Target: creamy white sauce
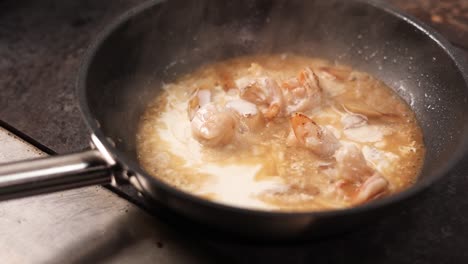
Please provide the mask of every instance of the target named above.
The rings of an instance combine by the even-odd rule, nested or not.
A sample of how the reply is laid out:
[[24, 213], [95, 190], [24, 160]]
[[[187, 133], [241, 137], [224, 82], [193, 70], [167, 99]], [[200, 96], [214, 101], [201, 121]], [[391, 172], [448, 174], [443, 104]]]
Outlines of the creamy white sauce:
[[[169, 152], [176, 156], [184, 158], [187, 166], [202, 163], [201, 146], [192, 136], [191, 126], [187, 116], [186, 109], [187, 106], [185, 102], [175, 103], [169, 102], [166, 107], [165, 111], [161, 114], [160, 121], [166, 125], [160, 126], [156, 129], [156, 134], [164, 141], [168, 143], [169, 148]], [[174, 122], [175, 119], [179, 122]]]
[[214, 194], [216, 201], [235, 206], [256, 208], [269, 209], [277, 208], [276, 207], [261, 201], [255, 196], [257, 196], [265, 191], [277, 189], [283, 187], [279, 178], [273, 178], [270, 180], [265, 180], [259, 181], [254, 178], [263, 166], [259, 164], [254, 166], [240, 165], [233, 164], [225, 166], [221, 166], [210, 163], [202, 166], [199, 170], [213, 176], [208, 180], [199, 191], [198, 194]]

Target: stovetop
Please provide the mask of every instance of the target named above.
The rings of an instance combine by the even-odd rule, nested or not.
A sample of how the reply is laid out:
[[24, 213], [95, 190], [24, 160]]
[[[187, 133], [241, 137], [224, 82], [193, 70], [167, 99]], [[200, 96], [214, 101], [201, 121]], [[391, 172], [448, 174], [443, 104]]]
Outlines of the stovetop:
[[[9, 262], [18, 263], [42, 262], [53, 263], [92, 263], [99, 262], [144, 263], [148, 262], [175, 263], [243, 262], [328, 263], [468, 263], [468, 200], [465, 195], [468, 188], [468, 156], [447, 176], [422, 194], [407, 202], [400, 212], [374, 224], [344, 235], [319, 241], [290, 245], [254, 245], [228, 241], [206, 240], [201, 233], [188, 235], [170, 223], [162, 222], [154, 211], [150, 214], [144, 202], [133, 189], [126, 186], [110, 191], [106, 188], [94, 187], [23, 199], [0, 204], [0, 256], [17, 256]], [[0, 118], [57, 152], [63, 153], [86, 149], [89, 145], [89, 134], [79, 113], [73, 91], [80, 60], [86, 47], [99, 30], [121, 12], [142, 1], [137, 0], [99, 1], [46, 0], [40, 1], [21, 1], [5, 0], [0, 2]]]

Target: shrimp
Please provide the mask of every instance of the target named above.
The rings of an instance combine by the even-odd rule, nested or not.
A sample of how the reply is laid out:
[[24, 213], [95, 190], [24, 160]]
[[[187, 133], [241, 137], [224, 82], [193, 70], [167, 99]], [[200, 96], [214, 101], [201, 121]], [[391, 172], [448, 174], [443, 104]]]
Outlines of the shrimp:
[[312, 70], [308, 67], [299, 73], [297, 77], [289, 80], [283, 83], [282, 86], [286, 103], [286, 114], [290, 115], [295, 112], [303, 112], [312, 109], [320, 104], [322, 97], [322, 88], [320, 87], [318, 78]]
[[363, 182], [365, 178], [371, 176], [374, 172], [374, 170], [368, 166], [364, 156], [359, 148], [355, 145], [350, 143], [342, 146], [335, 154], [335, 158], [337, 162], [337, 167], [341, 178], [349, 182]]
[[363, 115], [369, 118], [379, 118], [387, 114], [379, 111], [364, 103], [352, 103], [348, 102], [345, 104], [343, 104], [343, 109], [344, 107], [345, 111]]
[[[318, 125], [311, 119], [305, 115], [301, 113], [294, 113], [290, 119], [292, 130], [298, 143], [306, 148], [310, 150], [317, 155], [322, 157], [327, 158], [331, 157], [340, 146], [339, 140], [335, 136], [330, 130], [325, 127]], [[288, 137], [289, 144], [291, 144], [291, 136]]]
[[370, 200], [379, 198], [387, 193], [388, 189], [388, 181], [383, 177], [377, 173], [372, 176], [366, 180], [360, 188], [359, 188], [357, 193], [354, 198], [353, 202], [356, 204], [361, 204]]
[[337, 182], [337, 187], [339, 188], [350, 196], [354, 204], [360, 204], [370, 200], [375, 199], [387, 193], [389, 185], [388, 181], [376, 170], [370, 167], [362, 153], [355, 144], [345, 144], [335, 153], [335, 157], [337, 164], [338, 173], [341, 180]]
[[321, 86], [328, 95], [332, 97], [338, 96], [346, 91], [346, 86], [351, 82], [359, 81], [367, 76], [354, 72], [350, 68], [342, 67], [331, 67], [323, 66], [319, 67], [315, 70]]
[[234, 138], [237, 124], [237, 121], [231, 112], [219, 109], [214, 103], [209, 103], [204, 105], [195, 113], [191, 123], [192, 134], [197, 141], [206, 146], [213, 147], [222, 146], [227, 144]]
[[342, 106], [345, 112], [346, 113], [344, 113], [338, 110], [334, 107], [332, 107], [341, 117], [341, 123], [344, 129], [349, 129], [362, 127], [368, 124], [368, 120], [367, 116], [349, 111], [343, 104]]
[[347, 129], [363, 127], [363, 126], [367, 125], [368, 119], [366, 116], [359, 114], [354, 114], [346, 113], [348, 114], [344, 114], [341, 119], [341, 122], [345, 130]]
[[345, 113], [338, 110], [334, 107], [332, 107], [341, 117], [341, 123], [343, 127], [343, 134], [349, 139], [353, 141], [360, 142], [377, 142], [382, 141], [384, 136], [392, 133], [391, 129], [389, 129], [383, 126], [369, 124], [369, 118], [365, 115], [358, 113], [352, 112], [347, 109], [345, 105], [342, 105], [343, 110], [344, 109]]
[[329, 80], [333, 80], [337, 81], [342, 82], [355, 79], [355, 77], [351, 76], [352, 71], [351, 70], [351, 69], [332, 67], [334, 68], [323, 66], [318, 69], [317, 72], [319, 79], [325, 78]]
[[197, 111], [203, 106], [207, 104], [211, 101], [211, 91], [209, 90], [204, 89], [200, 90], [198, 87], [197, 89], [195, 89], [190, 98], [188, 104], [188, 109], [187, 109], [189, 120], [192, 121]]
[[257, 105], [266, 119], [272, 119], [280, 114], [282, 110], [283, 106], [283, 95], [281, 89], [278, 85], [275, 80], [265, 75], [260, 75], [262, 76], [252, 78], [250, 77], [245, 77], [238, 80], [236, 82], [240, 92], [240, 98], [255, 104]]
[[376, 108], [365, 103], [360, 103], [346, 102], [346, 103], [342, 105], [345, 110], [345, 111], [363, 115], [370, 119], [380, 119], [384, 118], [389, 119], [396, 119], [400, 118], [403, 114], [400, 114], [404, 110], [399, 109], [395, 109], [395, 113], [389, 112], [383, 112], [379, 110], [375, 109]]
[[264, 119], [262, 115], [258, 110], [256, 105], [250, 102], [241, 99], [237, 99], [233, 100], [227, 102], [225, 106], [227, 110], [228, 109], [234, 112], [239, 124], [239, 133], [243, 133], [251, 131], [255, 131], [264, 126]]

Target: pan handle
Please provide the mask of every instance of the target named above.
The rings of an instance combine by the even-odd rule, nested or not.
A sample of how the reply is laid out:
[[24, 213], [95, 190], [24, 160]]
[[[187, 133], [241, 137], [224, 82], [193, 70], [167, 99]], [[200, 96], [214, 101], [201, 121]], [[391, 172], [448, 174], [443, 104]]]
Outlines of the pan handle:
[[93, 185], [111, 183], [113, 167], [98, 150], [87, 150], [82, 152], [78, 153], [35, 159], [3, 164], [0, 165], [0, 201], [51, 192]]

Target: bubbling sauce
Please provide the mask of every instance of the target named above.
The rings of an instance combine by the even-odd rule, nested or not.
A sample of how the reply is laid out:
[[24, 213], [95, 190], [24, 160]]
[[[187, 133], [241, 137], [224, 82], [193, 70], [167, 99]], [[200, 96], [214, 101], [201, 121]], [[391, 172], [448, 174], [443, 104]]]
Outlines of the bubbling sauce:
[[204, 66], [162, 87], [162, 93], [150, 103], [141, 119], [137, 135], [137, 150], [140, 163], [148, 173], [179, 189], [215, 202], [238, 207], [265, 210], [300, 211], [317, 211], [351, 207], [401, 191], [414, 183], [421, 168], [425, 150], [421, 130], [410, 108], [387, 86], [366, 73], [355, 71], [346, 66], [333, 64], [324, 60], [287, 54], [240, 57]]

